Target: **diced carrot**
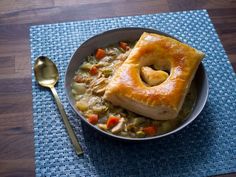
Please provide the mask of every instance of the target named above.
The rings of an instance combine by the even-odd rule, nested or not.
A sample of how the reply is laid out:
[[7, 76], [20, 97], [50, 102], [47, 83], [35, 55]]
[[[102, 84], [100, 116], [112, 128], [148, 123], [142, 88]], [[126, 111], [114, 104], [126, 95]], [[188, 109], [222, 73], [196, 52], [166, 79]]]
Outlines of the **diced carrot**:
[[88, 122], [94, 125], [97, 124], [98, 120], [98, 115], [96, 114], [92, 114], [88, 115]]
[[106, 53], [104, 49], [98, 48], [100, 49], [97, 49], [95, 57], [97, 58], [95, 59], [99, 59], [99, 60], [105, 57], [106, 55]]
[[144, 131], [146, 135], [151, 136], [155, 135], [157, 132], [157, 128], [154, 126], [147, 126], [149, 127], [144, 127], [143, 129], [143, 133]]
[[124, 42], [119, 42], [119, 46], [124, 50], [128, 50], [129, 48], [128, 44]]
[[94, 67], [91, 67], [90, 71], [89, 71], [91, 75], [96, 75], [98, 72], [98, 70], [96, 66], [92, 66]]
[[112, 116], [111, 115], [108, 119], [106, 124], [108, 129], [112, 128], [113, 127], [119, 123], [120, 118]]

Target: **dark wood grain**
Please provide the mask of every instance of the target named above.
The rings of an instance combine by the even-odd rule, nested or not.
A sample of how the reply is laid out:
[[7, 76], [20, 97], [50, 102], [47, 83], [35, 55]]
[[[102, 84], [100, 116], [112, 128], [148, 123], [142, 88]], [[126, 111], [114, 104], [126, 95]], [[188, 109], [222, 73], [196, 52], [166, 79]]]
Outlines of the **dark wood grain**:
[[[29, 0], [23, 0], [19, 1], [13, 0], [1, 0], [0, 3], [0, 176], [35, 176], [34, 155], [33, 130], [32, 113], [31, 76], [29, 33], [30, 25], [53, 23], [59, 22], [101, 18], [108, 17], [134, 15], [188, 10], [203, 9], [207, 9], [218, 34], [233, 66], [236, 72], [236, 0], [169, 0], [92, 0], [79, 0], [81, 1], [73, 0], [37, 0], [33, 1]], [[225, 177], [230, 177], [235, 176], [235, 174], [226, 174]]]

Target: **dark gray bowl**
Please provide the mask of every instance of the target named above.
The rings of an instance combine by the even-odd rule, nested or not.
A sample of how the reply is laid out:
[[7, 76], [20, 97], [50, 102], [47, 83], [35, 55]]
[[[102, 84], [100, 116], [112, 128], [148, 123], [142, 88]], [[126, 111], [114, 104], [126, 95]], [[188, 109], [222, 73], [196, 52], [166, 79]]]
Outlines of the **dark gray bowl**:
[[151, 32], [171, 37], [177, 39], [174, 37], [159, 31], [153, 29], [141, 28], [136, 28], [130, 27], [132, 28], [121, 28], [108, 31], [97, 35], [91, 38], [86, 41], [76, 50], [71, 59], [67, 68], [65, 79], [65, 88], [67, 97], [72, 107], [82, 120], [95, 129], [103, 134], [119, 139], [126, 140], [136, 140], [136, 141], [156, 139], [162, 137], [172, 134], [184, 128], [190, 123], [199, 115], [203, 108], [207, 100], [209, 87], [206, 72], [202, 63], [200, 65], [195, 76], [194, 81], [197, 87], [197, 98], [196, 102], [192, 111], [185, 119], [179, 127], [172, 131], [164, 134], [152, 137], [142, 138], [131, 138], [123, 137], [111, 134], [101, 130], [86, 121], [85, 117], [75, 108], [75, 101], [73, 98], [71, 91], [71, 84], [75, 73], [83, 62], [87, 56], [91, 55], [97, 48], [105, 47], [111, 44], [114, 44], [120, 41], [137, 41], [143, 32]]

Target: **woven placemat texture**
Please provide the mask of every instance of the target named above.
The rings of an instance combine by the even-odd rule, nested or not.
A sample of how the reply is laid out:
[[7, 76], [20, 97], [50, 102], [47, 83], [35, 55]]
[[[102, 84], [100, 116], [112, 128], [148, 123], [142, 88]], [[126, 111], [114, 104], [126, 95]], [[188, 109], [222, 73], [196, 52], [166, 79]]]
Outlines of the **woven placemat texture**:
[[[86, 177], [90, 176], [113, 177], [187, 176], [207, 176], [232, 172], [236, 172], [236, 78], [225, 52], [208, 15], [206, 10], [199, 10], [195, 11], [191, 11], [157, 14], [100, 19], [33, 26], [30, 29], [31, 51], [32, 66], [36, 57], [40, 55], [47, 55], [55, 62], [59, 69], [60, 79], [56, 88], [71, 122], [84, 150], [84, 156], [78, 156], [76, 155], [66, 132], [59, 113], [50, 91], [39, 86], [35, 81], [34, 75], [32, 75], [33, 113], [35, 148], [36, 176], [81, 176]], [[74, 51], [79, 47], [82, 42], [95, 35], [104, 31], [120, 27], [144, 27], [153, 28], [170, 34], [198, 49], [207, 54], [203, 62], [206, 68], [209, 79], [210, 88], [208, 100], [204, 109], [197, 119], [184, 129], [174, 135], [156, 140], [139, 143], [130, 143], [118, 141], [107, 137], [98, 133], [80, 121], [79, 117], [74, 113], [66, 98], [63, 85], [66, 67]]]

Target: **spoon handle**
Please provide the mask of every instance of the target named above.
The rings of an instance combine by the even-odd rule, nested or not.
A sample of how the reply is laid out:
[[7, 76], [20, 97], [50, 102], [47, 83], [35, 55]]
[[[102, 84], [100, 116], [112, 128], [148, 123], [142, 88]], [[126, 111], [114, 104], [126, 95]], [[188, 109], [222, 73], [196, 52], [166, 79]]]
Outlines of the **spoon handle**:
[[65, 126], [70, 138], [73, 145], [75, 149], [77, 155], [83, 154], [83, 151], [75, 134], [70, 124], [67, 116], [64, 109], [59, 97], [57, 93], [55, 88], [53, 87], [50, 88], [54, 97], [59, 110], [63, 120]]

